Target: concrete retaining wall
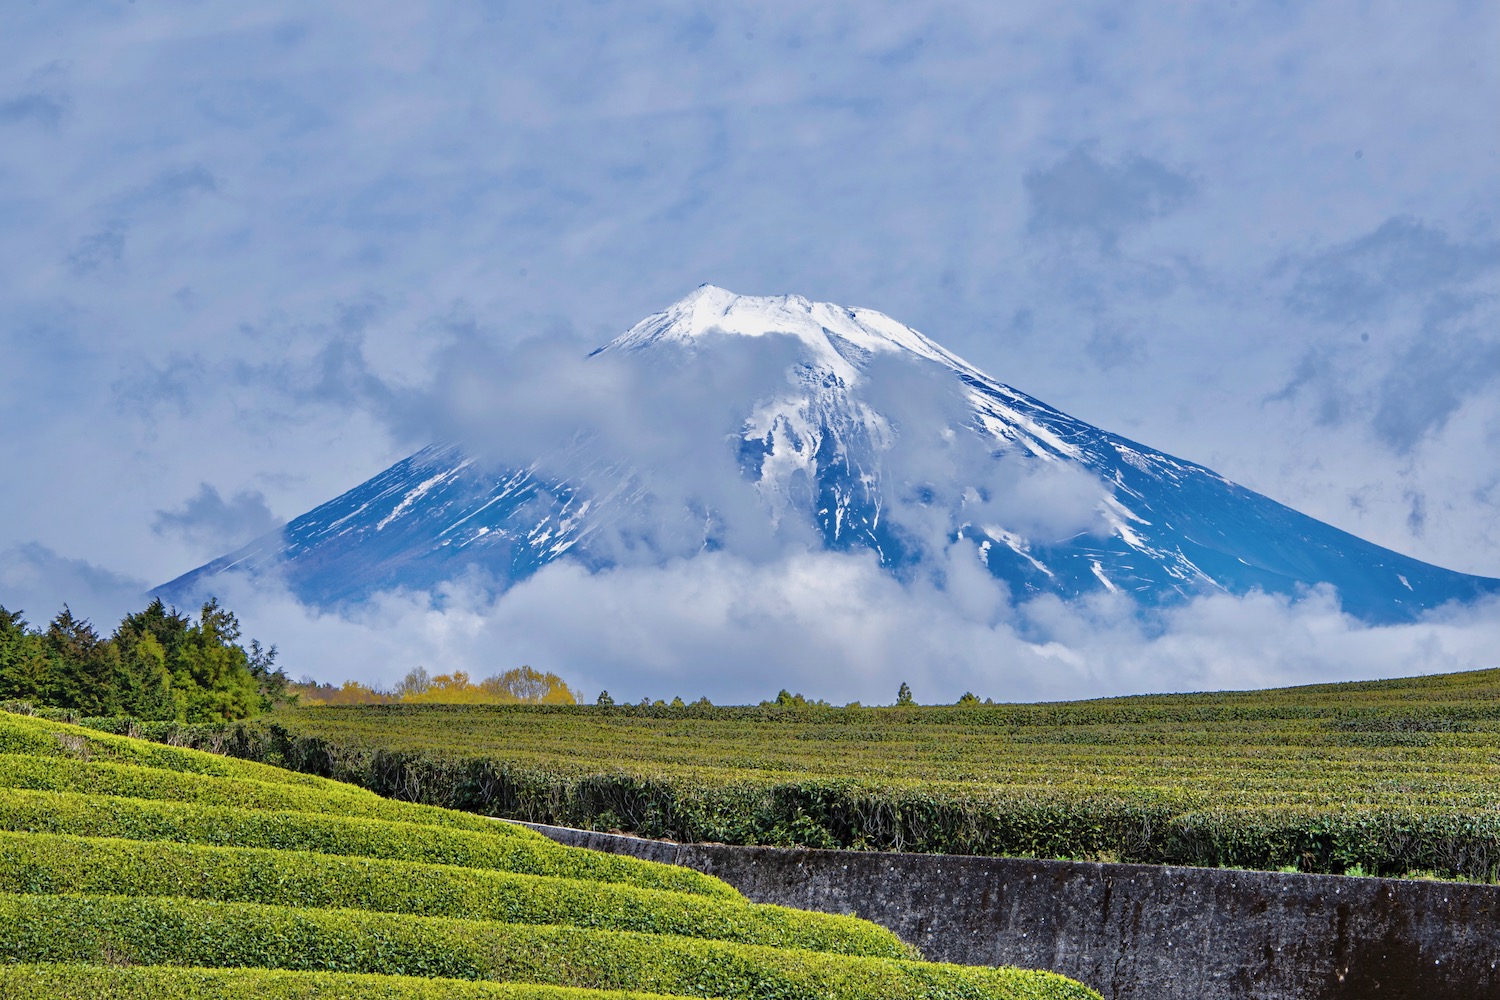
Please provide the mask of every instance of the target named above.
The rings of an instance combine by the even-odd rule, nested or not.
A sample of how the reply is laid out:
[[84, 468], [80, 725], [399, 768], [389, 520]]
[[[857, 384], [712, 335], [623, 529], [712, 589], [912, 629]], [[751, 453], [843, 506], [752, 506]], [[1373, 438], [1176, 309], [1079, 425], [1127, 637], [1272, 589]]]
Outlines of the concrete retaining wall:
[[692, 867], [724, 879], [754, 900], [834, 913], [853, 913], [888, 927], [933, 960], [1052, 969], [1089, 984], [1114, 1000], [1500, 1000], [1500, 887], [1207, 869], [966, 857], [677, 844], [538, 825], [532, 827], [564, 843]]

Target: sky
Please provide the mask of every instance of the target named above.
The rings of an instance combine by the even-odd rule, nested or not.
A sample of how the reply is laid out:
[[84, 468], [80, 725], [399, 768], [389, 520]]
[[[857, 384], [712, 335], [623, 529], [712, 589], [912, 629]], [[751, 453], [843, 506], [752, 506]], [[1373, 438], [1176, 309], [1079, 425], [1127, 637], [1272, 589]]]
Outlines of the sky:
[[[920, 330], [992, 375], [1084, 420], [1204, 465], [1302, 511], [1415, 558], [1500, 577], [1500, 45], [1500, 8], [1488, 3], [756, 3], [254, 3], [81, 1], [4, 5], [0, 20], [0, 603], [42, 622], [65, 602], [104, 625], [139, 603], [141, 593], [358, 484], [438, 433], [371, 401], [439, 391], [455, 345], [483, 342], [504, 358], [541, 345], [600, 345], [706, 281], [746, 294], [792, 294], [878, 310]], [[502, 670], [522, 656], [595, 688], [614, 682], [627, 694], [750, 693], [724, 677], [755, 667], [724, 652], [755, 645], [763, 684], [867, 701], [910, 674], [918, 693], [1037, 697], [1383, 675], [1494, 664], [1497, 616], [1480, 608], [1390, 634], [1349, 622], [1329, 600], [1200, 602], [1148, 627], [1112, 608], [1027, 609], [1053, 618], [1045, 636], [984, 604], [953, 610], [846, 563], [808, 553], [767, 574], [703, 563], [591, 576], [565, 567], [500, 601], [392, 594], [383, 611], [330, 617], [273, 597], [242, 596], [247, 630], [279, 644], [290, 673], [389, 681], [416, 664]], [[1247, 656], [1243, 639], [1270, 631], [1279, 645]], [[811, 621], [797, 593], [829, 604]], [[613, 609], [580, 629], [578, 608]]]

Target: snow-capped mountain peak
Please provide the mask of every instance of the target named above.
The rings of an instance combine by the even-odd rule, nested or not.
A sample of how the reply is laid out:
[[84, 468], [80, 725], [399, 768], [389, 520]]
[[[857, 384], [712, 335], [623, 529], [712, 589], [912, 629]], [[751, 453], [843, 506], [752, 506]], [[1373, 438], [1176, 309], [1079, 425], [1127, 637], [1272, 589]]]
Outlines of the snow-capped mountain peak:
[[[540, 454], [499, 470], [452, 444], [427, 448], [262, 539], [159, 588], [171, 600], [209, 592], [218, 573], [275, 571], [303, 600], [320, 605], [359, 600], [394, 588], [431, 589], [474, 569], [506, 588], [561, 558], [604, 569], [620, 553], [661, 562], [767, 535], [834, 551], [871, 553], [898, 578], [925, 574], [940, 589], [954, 586], [945, 569], [956, 551], [1004, 583], [1014, 598], [1127, 594], [1144, 605], [1170, 603], [1204, 593], [1261, 590], [1294, 596], [1319, 583], [1335, 586], [1346, 610], [1374, 622], [1408, 619], [1447, 602], [1500, 593], [1500, 581], [1455, 573], [1373, 545], [1236, 485], [1210, 470], [1089, 425], [992, 378], [916, 331], [878, 312], [787, 296], [743, 296], [706, 284], [599, 349], [623, 363], [650, 360], [654, 346], [678, 347], [690, 382], [696, 361], [735, 361], [736, 353], [717, 353], [734, 337], [791, 336], [797, 345], [790, 379], [752, 367], [734, 372], [754, 384], [732, 406], [732, 429], [706, 410], [725, 407], [722, 397], [668, 405], [645, 389], [624, 403], [644, 411], [663, 406], [664, 423], [698, 437], [672, 440], [682, 467], [661, 469], [661, 448], [646, 459], [612, 452], [595, 455], [587, 469], [558, 468]], [[625, 451], [637, 442], [606, 434], [593, 438]], [[912, 359], [914, 366], [872, 364], [879, 356]], [[671, 482], [670, 497], [653, 493], [653, 483]]]
[[877, 311], [812, 301], [799, 295], [765, 296], [743, 296], [707, 283], [675, 303], [643, 320], [600, 351], [634, 351], [665, 343], [690, 347], [715, 334], [754, 337], [779, 334], [795, 337], [805, 345], [806, 360], [854, 382], [866, 359], [874, 354], [906, 351], [957, 371], [977, 375], [979, 371], [922, 334]]

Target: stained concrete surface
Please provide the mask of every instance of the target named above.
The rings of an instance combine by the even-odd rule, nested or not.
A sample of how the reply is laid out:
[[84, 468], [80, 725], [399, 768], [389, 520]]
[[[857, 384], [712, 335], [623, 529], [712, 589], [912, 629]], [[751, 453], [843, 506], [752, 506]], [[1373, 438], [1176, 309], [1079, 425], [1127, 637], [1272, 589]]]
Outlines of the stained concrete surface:
[[1114, 1000], [1500, 1000], [1500, 889], [1495, 886], [1210, 869], [950, 856], [682, 844], [528, 824], [563, 843], [691, 867], [718, 876], [753, 900], [833, 913], [852, 913], [888, 927], [933, 960], [1050, 969], [1089, 984]]

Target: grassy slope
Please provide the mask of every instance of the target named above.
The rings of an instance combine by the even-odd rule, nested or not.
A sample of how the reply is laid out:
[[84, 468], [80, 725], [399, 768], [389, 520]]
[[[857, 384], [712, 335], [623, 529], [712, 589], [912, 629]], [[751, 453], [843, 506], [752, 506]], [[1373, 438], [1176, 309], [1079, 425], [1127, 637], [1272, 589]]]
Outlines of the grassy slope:
[[823, 997], [1084, 998], [1098, 995], [1052, 974], [939, 965], [922, 961], [888, 932], [861, 920], [750, 904], [727, 885], [695, 872], [560, 847], [524, 829], [422, 805], [390, 802], [360, 789], [269, 767], [0, 712], [0, 997], [64, 997], [476, 997], [559, 1000], [628, 996]]
[[1040, 705], [782, 710], [771, 708], [453, 708], [400, 706], [292, 710], [232, 732], [186, 734], [243, 755], [275, 759], [402, 797], [492, 814], [701, 840], [1160, 861], [1400, 874], [1415, 870], [1493, 880], [1500, 855], [1500, 669], [1424, 678], [1245, 692], [1137, 697]]

